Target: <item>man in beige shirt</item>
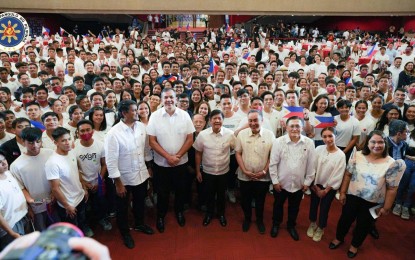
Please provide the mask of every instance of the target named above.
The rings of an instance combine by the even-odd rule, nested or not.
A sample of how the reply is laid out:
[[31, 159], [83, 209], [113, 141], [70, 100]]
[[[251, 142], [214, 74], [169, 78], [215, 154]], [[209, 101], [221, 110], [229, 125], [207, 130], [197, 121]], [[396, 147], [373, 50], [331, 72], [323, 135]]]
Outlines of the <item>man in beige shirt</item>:
[[255, 200], [256, 220], [257, 227], [260, 234], [265, 234], [265, 227], [263, 221], [263, 216], [265, 197], [268, 190], [270, 178], [268, 173], [269, 161], [269, 157], [271, 150], [273, 141], [275, 137], [272, 131], [262, 128], [263, 118], [262, 112], [257, 110], [250, 110], [248, 113], [248, 120], [249, 128], [243, 130], [239, 132], [235, 146], [236, 156], [239, 166], [237, 172], [240, 183], [241, 201], [241, 205], [244, 212], [244, 219], [242, 227], [243, 231], [247, 232], [250, 226], [252, 213], [251, 203], [253, 199]]

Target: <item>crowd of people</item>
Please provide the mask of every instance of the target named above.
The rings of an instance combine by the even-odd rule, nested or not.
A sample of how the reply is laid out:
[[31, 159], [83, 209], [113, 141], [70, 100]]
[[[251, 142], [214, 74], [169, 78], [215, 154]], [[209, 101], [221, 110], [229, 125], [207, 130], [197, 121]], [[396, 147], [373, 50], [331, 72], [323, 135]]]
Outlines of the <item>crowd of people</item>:
[[[29, 40], [19, 52], [0, 52], [0, 249], [24, 233], [29, 222], [34, 230], [43, 231], [52, 223], [63, 221], [75, 224], [89, 237], [95, 235], [89, 224], [94, 220], [105, 231], [113, 230], [110, 219], [114, 216], [125, 247], [134, 248], [135, 242], [130, 234], [129, 209], [133, 214], [134, 230], [151, 235], [155, 230], [145, 222], [145, 208], [156, 207], [155, 225], [160, 234], [166, 230], [165, 219], [168, 213], [170, 195], [174, 191], [174, 216], [181, 227], [186, 225], [185, 208], [194, 207], [204, 212], [201, 224], [207, 227], [217, 215], [221, 227], [227, 226], [226, 202], [235, 203], [239, 197], [243, 215], [242, 231], [247, 233], [254, 219], [259, 233], [265, 234], [264, 209], [266, 193], [271, 192], [274, 197], [271, 237], [276, 238], [283, 221], [285, 200], [288, 200], [287, 231], [294, 240], [299, 240], [296, 221], [304, 193], [310, 195], [309, 228], [304, 233], [315, 241], [320, 241], [327, 225], [331, 203], [336, 197], [343, 205], [335, 236], [329, 247], [334, 250], [340, 246], [354, 221], [356, 226], [347, 256], [354, 257], [368, 234], [379, 239], [374, 219], [390, 212], [408, 221], [415, 212], [413, 198], [415, 191], [415, 79], [413, 41], [380, 38], [364, 43], [349, 36], [328, 39], [326, 44], [305, 41], [295, 44], [272, 38], [261, 30], [251, 39], [240, 40], [239, 35], [211, 28], [205, 38], [197, 39], [188, 31], [185, 41], [171, 36], [168, 30], [152, 37], [143, 36], [133, 28], [127, 36], [117, 29], [104, 37], [68, 35], [64, 38], [57, 35]], [[371, 56], [369, 64], [361, 64], [361, 57]], [[197, 196], [191, 192], [194, 184], [197, 188]]]

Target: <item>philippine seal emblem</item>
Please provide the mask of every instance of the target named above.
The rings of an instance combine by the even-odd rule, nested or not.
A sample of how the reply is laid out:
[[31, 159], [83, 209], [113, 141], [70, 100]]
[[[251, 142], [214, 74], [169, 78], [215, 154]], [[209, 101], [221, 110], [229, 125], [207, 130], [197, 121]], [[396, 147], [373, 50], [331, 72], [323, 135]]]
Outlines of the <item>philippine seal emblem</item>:
[[0, 14], [0, 50], [5, 51], [15, 51], [20, 49], [25, 43], [26, 39], [29, 34], [29, 26], [27, 22], [20, 14], [12, 12], [6, 12]]

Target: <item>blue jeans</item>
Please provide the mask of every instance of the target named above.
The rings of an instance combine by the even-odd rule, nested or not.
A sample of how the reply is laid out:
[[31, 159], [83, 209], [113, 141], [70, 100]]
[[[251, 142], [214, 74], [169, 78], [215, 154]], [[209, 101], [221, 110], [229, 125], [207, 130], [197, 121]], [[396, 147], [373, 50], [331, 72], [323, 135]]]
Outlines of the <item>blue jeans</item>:
[[[406, 167], [406, 169], [403, 175], [399, 184], [399, 185], [396, 198], [396, 204], [400, 204], [404, 207], [411, 207], [412, 203], [412, 199], [415, 192], [415, 161], [407, 159], [405, 159]], [[406, 199], [405, 196], [405, 192], [406, 194]]]

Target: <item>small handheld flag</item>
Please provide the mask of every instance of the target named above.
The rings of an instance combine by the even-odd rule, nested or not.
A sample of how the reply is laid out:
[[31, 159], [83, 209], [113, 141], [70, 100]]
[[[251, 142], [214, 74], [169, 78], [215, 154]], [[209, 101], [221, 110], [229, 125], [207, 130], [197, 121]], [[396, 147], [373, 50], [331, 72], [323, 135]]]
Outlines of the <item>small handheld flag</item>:
[[289, 112], [283, 117], [285, 118], [289, 118], [295, 116], [297, 116], [301, 118], [304, 118], [304, 112], [303, 114], [304, 108], [300, 106], [285, 106], [284, 108]]
[[51, 31], [47, 28], [42, 26], [42, 35], [46, 35], [49, 36], [50, 32]]
[[319, 116], [315, 116], [315, 123], [314, 121], [315, 128], [319, 128], [332, 127], [334, 126], [334, 117], [330, 116], [332, 117]]
[[210, 65], [209, 69], [209, 73], [210, 73], [217, 74], [215, 73], [219, 70], [219, 66], [217, 65], [216, 64], [212, 58], [211, 58], [209, 63]]

